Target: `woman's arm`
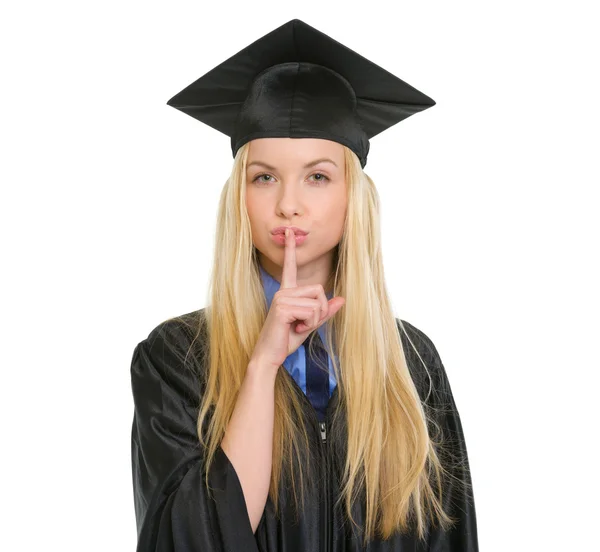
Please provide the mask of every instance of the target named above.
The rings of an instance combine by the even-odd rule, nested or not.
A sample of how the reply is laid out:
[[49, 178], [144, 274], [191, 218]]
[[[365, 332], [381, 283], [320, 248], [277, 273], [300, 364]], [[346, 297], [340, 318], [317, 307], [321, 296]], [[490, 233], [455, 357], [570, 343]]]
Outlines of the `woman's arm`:
[[253, 532], [255, 532], [262, 517], [269, 491], [272, 463], [272, 453], [274, 414], [274, 389], [277, 371], [250, 363], [240, 390], [236, 405], [222, 441], [221, 446], [237, 472], [243, 491]]

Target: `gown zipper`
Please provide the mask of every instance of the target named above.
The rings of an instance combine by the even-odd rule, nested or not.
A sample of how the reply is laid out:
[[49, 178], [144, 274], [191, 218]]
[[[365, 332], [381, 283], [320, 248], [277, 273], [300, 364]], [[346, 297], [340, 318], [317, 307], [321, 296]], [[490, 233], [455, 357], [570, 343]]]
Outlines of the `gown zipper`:
[[[330, 500], [330, 481], [329, 464], [327, 450], [327, 421], [318, 421], [321, 437], [321, 449], [325, 474], [324, 481], [325, 488], [323, 493], [324, 497], [324, 508], [321, 508], [324, 519], [324, 534], [323, 538], [324, 542], [320, 552], [331, 552], [332, 548], [330, 544], [331, 539]], [[303, 390], [288, 371], [284, 369], [285, 375], [284, 377], [288, 377], [293, 387], [297, 389], [302, 401], [309, 405], [311, 410], [311, 417], [317, 419], [313, 406]], [[338, 393], [338, 389], [339, 385], [336, 385], [325, 411], [329, 410], [334, 398]]]
[[325, 552], [330, 552], [330, 526], [331, 522], [329, 518], [330, 509], [329, 492], [329, 483], [330, 474], [328, 462], [327, 445], [327, 425], [326, 421], [319, 422], [320, 427], [323, 451], [325, 477], [324, 478], [324, 509], [323, 507], [324, 515], [324, 547], [321, 548]]

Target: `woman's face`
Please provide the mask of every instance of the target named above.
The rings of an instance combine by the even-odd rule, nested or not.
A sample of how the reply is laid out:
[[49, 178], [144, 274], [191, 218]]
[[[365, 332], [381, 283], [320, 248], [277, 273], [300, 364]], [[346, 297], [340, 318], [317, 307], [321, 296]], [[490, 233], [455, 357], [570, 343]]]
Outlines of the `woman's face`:
[[261, 263], [266, 270], [280, 281], [285, 245], [273, 239], [272, 230], [282, 226], [294, 226], [307, 232], [306, 239], [296, 245], [297, 274], [298, 286], [313, 283], [325, 283], [331, 271], [334, 249], [342, 237], [347, 204], [343, 145], [330, 140], [307, 138], [262, 138], [250, 141], [246, 175], [246, 202], [254, 244], [258, 250]]

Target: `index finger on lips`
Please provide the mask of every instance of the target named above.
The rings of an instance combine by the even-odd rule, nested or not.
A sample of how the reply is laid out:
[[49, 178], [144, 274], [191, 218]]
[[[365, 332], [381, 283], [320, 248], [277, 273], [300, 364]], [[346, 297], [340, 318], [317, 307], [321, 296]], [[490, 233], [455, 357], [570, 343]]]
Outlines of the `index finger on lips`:
[[281, 288], [290, 288], [297, 287], [297, 268], [296, 261], [295, 238], [293, 230], [289, 229], [286, 233], [285, 243], [284, 254], [284, 258], [282, 274]]

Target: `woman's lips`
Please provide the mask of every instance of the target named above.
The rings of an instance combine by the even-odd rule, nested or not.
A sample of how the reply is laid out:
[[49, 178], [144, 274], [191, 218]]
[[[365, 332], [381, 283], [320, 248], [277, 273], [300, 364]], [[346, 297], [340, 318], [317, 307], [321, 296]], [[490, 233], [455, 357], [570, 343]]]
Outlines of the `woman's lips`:
[[[271, 234], [271, 237], [274, 242], [275, 243], [279, 245], [285, 245], [285, 238], [286, 240], [285, 234]], [[295, 238], [296, 245], [300, 245], [301, 244], [307, 239], [308, 235], [296, 235]]]

